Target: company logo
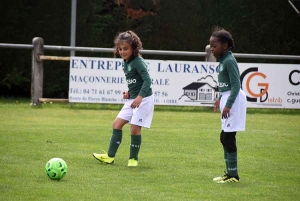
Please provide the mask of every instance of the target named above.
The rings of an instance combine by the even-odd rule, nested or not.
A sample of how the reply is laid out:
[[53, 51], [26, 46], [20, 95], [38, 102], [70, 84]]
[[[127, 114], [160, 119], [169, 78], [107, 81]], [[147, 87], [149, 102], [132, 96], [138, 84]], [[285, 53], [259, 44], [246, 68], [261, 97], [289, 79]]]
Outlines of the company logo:
[[267, 78], [266, 74], [263, 73], [258, 71], [258, 67], [251, 67], [244, 71], [241, 75], [240, 79], [241, 79], [242, 86], [242, 90], [244, 85], [247, 96], [247, 100], [248, 102], [259, 103], [264, 103], [269, 105], [280, 104], [281, 106], [282, 100], [279, 96], [278, 98], [273, 97], [269, 97], [269, 89], [270, 83], [266, 82]]
[[129, 73], [132, 69], [130, 65], [126, 66], [123, 65], [123, 70], [126, 75], [128, 71]]
[[141, 147], [139, 145], [131, 144], [129, 145], [132, 147], [137, 147], [135, 148]]
[[128, 85], [133, 84], [137, 83], [136, 82], [136, 79], [128, 79], [126, 80], [128, 84]]
[[[293, 86], [297, 86], [297, 90], [299, 90], [298, 84], [299, 86], [300, 84], [300, 70], [292, 70], [289, 74], [289, 80], [290, 84], [295, 85]], [[300, 92], [298, 91], [288, 91], [287, 94], [289, 98], [287, 100], [288, 103], [293, 104], [299, 104], [300, 102]]]
[[218, 85], [220, 88], [224, 87], [228, 87], [228, 84], [227, 83], [219, 82]]
[[219, 72], [223, 71], [223, 65], [221, 63], [219, 66]]
[[[289, 77], [289, 81], [291, 84], [297, 86], [295, 85], [300, 85], [300, 77], [299, 79], [300, 75], [300, 71], [298, 70], [294, 70], [290, 72]], [[297, 74], [298, 76], [298, 81], [296, 78]]]
[[220, 94], [217, 81], [210, 75], [205, 76], [207, 77], [202, 77], [191, 83], [187, 85], [182, 88], [183, 92], [183, 95], [178, 99], [179, 101], [190, 102], [199, 102], [200, 104], [211, 105], [213, 104], [215, 100], [219, 98]]
[[260, 101], [260, 102], [264, 102], [268, 97], [268, 93], [269, 85], [268, 83], [261, 82], [263, 83], [258, 82], [257, 84], [258, 90], [254, 91], [255, 90], [251, 88], [250, 83], [252, 79], [258, 76], [264, 79], [266, 79], [267, 76], [264, 73], [258, 72], [258, 68], [257, 67], [253, 67], [244, 71], [241, 75], [241, 82], [243, 85], [244, 78], [249, 74], [245, 81], [246, 81], [246, 86], [245, 84], [246, 90], [250, 96], [247, 95], [247, 101], [252, 102], [257, 102], [259, 97]]

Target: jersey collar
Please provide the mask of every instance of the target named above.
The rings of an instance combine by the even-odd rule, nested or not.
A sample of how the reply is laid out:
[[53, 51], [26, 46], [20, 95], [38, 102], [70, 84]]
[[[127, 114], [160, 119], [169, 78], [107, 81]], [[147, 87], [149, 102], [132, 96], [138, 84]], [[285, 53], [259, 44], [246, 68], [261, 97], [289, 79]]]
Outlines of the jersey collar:
[[223, 62], [228, 55], [232, 55], [232, 52], [231, 51], [227, 51], [225, 54], [220, 57], [220, 62]]
[[135, 59], [135, 57], [133, 55], [126, 63], [126, 60], [123, 60], [125, 64], [129, 64], [131, 61]]

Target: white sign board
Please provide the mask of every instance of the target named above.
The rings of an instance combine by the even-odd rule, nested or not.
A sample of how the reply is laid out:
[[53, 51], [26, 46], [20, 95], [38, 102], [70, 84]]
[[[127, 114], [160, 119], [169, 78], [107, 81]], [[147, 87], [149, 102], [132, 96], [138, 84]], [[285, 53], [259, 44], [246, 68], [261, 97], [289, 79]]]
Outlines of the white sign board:
[[[212, 62], [198, 62], [186, 61], [146, 60], [148, 67], [149, 73], [152, 79], [152, 88], [155, 99], [155, 104], [160, 105], [193, 106], [212, 106], [215, 98], [219, 95], [217, 88], [218, 63]], [[282, 64], [264, 64], [238, 63], [241, 75], [242, 88], [247, 95], [248, 107], [255, 108], [300, 108], [300, 65]], [[69, 93], [69, 102], [92, 103], [108, 103], [119, 104], [124, 102], [122, 92], [128, 90], [125, 76], [123, 72], [121, 59], [106, 58], [71, 57], [70, 64]]]

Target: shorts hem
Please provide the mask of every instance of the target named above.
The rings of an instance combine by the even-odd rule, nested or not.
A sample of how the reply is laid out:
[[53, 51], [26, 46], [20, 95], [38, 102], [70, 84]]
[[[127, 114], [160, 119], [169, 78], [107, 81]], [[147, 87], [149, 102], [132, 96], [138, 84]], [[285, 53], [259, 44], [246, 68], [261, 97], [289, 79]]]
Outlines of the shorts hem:
[[223, 132], [238, 132], [245, 131], [245, 129], [221, 129], [225, 131]]

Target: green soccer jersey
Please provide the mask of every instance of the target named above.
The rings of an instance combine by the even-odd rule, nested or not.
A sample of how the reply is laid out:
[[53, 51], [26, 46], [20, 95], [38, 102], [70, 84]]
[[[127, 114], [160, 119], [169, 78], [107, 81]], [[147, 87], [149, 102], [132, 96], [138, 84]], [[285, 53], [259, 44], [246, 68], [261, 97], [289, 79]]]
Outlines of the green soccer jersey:
[[238, 94], [241, 87], [240, 80], [240, 75], [238, 66], [235, 57], [233, 56], [231, 51], [229, 51], [223, 55], [220, 59], [219, 70], [218, 78], [218, 82], [219, 92], [223, 92], [231, 90], [230, 95], [226, 103], [226, 107], [227, 107], [231, 108]]
[[147, 65], [142, 57], [136, 57], [134, 58], [129, 60], [128, 62], [125, 61], [124, 60], [122, 64], [124, 73], [125, 73], [126, 80], [130, 97], [130, 99], [134, 99], [139, 95], [143, 97], [147, 97], [151, 95], [152, 95], [151, 82], [151, 80], [147, 69]]

